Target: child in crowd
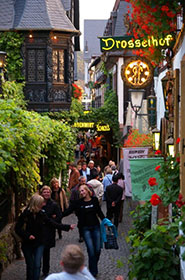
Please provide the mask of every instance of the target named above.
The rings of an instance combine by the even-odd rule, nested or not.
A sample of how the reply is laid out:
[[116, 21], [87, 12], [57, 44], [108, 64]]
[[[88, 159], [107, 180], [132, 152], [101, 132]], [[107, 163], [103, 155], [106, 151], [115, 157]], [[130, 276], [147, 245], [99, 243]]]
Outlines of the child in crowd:
[[48, 276], [45, 280], [87, 280], [87, 279], [91, 280], [95, 280], [95, 279], [84, 265], [85, 259], [84, 255], [81, 249], [78, 245], [76, 245], [70, 244], [72, 245], [67, 245], [63, 251], [61, 257], [61, 265], [63, 269], [63, 272], [58, 273], [54, 273]]

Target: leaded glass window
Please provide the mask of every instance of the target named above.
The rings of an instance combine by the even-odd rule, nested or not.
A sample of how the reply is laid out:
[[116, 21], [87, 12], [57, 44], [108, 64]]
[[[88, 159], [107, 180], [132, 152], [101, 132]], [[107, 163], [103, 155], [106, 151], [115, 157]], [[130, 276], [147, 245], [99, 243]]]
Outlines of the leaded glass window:
[[64, 82], [64, 51], [63, 49], [57, 50], [59, 49], [55, 49], [54, 51], [53, 49], [53, 56], [52, 54], [53, 60], [53, 82], [65, 83]]
[[27, 76], [28, 82], [45, 82], [45, 50], [43, 49], [28, 49], [27, 53], [28, 57], [27, 62], [28, 63], [27, 68]]

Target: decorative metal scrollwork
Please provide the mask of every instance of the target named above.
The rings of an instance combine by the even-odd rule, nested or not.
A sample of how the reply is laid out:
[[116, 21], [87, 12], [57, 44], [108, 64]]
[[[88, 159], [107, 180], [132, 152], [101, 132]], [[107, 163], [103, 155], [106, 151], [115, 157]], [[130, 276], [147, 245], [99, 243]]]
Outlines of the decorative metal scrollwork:
[[46, 90], [42, 89], [28, 89], [26, 92], [26, 99], [27, 99], [31, 102], [45, 102], [46, 98]]
[[55, 89], [51, 88], [48, 95], [48, 100], [51, 102], [59, 102], [57, 101], [63, 102], [67, 102], [67, 92], [63, 89]]

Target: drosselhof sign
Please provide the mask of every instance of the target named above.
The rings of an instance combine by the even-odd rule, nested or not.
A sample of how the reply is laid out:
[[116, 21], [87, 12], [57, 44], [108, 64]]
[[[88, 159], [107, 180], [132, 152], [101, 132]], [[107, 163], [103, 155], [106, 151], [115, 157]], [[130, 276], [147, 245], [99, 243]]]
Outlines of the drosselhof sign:
[[132, 36], [118, 37], [99, 37], [100, 39], [100, 47], [102, 52], [107, 51], [115, 50], [132, 49], [136, 49], [153, 47], [162, 48], [167, 48], [172, 46], [174, 42], [174, 40], [173, 35], [169, 34], [164, 37], [158, 38], [153, 36], [149, 36], [147, 39], [142, 38], [136, 39]]

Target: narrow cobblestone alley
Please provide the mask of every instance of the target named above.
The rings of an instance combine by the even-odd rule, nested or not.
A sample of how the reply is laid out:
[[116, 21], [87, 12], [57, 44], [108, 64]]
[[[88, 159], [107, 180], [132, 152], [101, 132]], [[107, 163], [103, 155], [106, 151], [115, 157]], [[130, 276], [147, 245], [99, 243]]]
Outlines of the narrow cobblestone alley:
[[[124, 214], [122, 223], [119, 225], [118, 234], [118, 238], [119, 250], [108, 250], [102, 249], [99, 264], [99, 274], [97, 278], [99, 280], [114, 280], [116, 275], [122, 275], [126, 278], [128, 271], [128, 267], [127, 262], [129, 254], [129, 248], [127, 243], [125, 239], [127, 235], [127, 233], [131, 226], [132, 220], [129, 215], [130, 209], [128, 202], [125, 202], [124, 209]], [[86, 265], [87, 263], [87, 257], [86, 248], [84, 243], [78, 243], [78, 230], [76, 229], [69, 232], [63, 232], [63, 237], [61, 240], [57, 239], [56, 243], [56, 247], [51, 249], [50, 273], [57, 272], [61, 271], [60, 262], [60, 256], [62, 248], [66, 245], [71, 243], [76, 244], [80, 244], [82, 247], [86, 257]], [[26, 280], [25, 268], [25, 264], [24, 260], [16, 260], [3, 272], [2, 276], [2, 280]], [[76, 223], [76, 218], [73, 214], [63, 219], [63, 223]], [[105, 209], [106, 209], [104, 201], [103, 206], [103, 212], [106, 213]]]

